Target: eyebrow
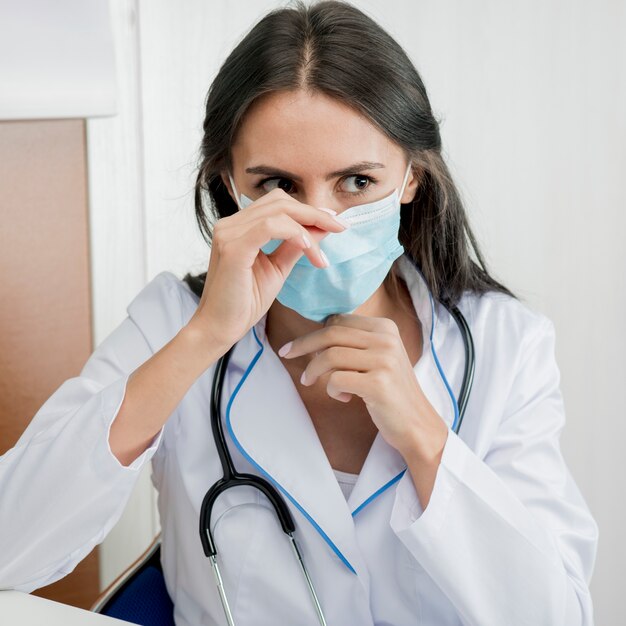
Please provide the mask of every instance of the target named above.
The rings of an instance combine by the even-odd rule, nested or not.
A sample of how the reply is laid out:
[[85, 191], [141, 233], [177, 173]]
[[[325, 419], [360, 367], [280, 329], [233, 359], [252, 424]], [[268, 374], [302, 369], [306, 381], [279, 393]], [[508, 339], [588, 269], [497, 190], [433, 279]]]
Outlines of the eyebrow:
[[[333, 178], [353, 174], [358, 171], [382, 168], [385, 168], [385, 165], [381, 163], [363, 161], [342, 169], [327, 174], [325, 179], [329, 180]], [[265, 165], [259, 165], [251, 167], [245, 169], [246, 173], [278, 176], [291, 179], [297, 182], [301, 182], [301, 178], [287, 171]]]

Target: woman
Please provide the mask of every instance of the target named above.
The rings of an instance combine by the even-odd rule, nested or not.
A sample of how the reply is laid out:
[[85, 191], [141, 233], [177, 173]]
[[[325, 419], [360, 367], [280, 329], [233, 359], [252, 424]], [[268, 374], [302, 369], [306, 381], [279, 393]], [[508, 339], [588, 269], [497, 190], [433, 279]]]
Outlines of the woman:
[[[562, 458], [558, 439], [565, 422], [552, 320], [526, 306], [488, 274], [442, 156], [439, 130], [420, 77], [400, 46], [369, 18], [348, 3], [323, 2], [272, 11], [255, 26], [226, 59], [208, 93], [195, 209], [200, 229], [212, 245], [207, 273], [179, 280], [172, 272], [161, 272], [130, 303], [126, 320], [96, 349], [79, 376], [66, 381], [41, 408], [16, 445], [0, 459], [0, 587], [31, 591], [63, 577], [106, 536], [121, 514], [142, 466], [152, 460], [152, 480], [159, 493], [163, 568], [178, 625], [226, 624], [221, 599], [198, 536], [198, 519], [206, 490], [223, 475], [210, 424], [211, 384], [218, 359], [233, 348], [224, 381], [220, 418], [236, 470], [265, 478], [282, 494], [294, 519], [300, 549], [326, 622], [331, 625], [592, 625], [592, 603], [588, 588], [596, 553], [598, 529]], [[317, 624], [321, 621], [305, 580], [268, 500], [250, 485], [221, 493], [209, 518], [226, 595], [236, 624]], [[465, 365], [462, 335], [449, 310], [456, 305], [471, 329], [476, 353], [475, 377], [462, 429], [457, 433], [458, 395]], [[479, 263], [470, 259], [469, 241]]]

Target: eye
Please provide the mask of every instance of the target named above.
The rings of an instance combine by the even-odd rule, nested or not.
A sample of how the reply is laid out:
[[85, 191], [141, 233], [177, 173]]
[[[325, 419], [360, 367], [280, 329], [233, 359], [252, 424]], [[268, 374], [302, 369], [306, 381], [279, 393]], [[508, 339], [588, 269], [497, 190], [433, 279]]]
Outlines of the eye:
[[346, 192], [358, 195], [366, 192], [372, 184], [377, 183], [375, 178], [364, 175], [357, 174], [353, 175], [350, 175], [344, 178], [344, 182], [349, 181], [353, 182], [348, 182]]
[[278, 177], [266, 178], [261, 180], [253, 186], [257, 189], [261, 189], [265, 192], [269, 192], [273, 189], [278, 187], [282, 189], [287, 193], [290, 193], [290, 188], [292, 187], [292, 183], [289, 179], [285, 178]]

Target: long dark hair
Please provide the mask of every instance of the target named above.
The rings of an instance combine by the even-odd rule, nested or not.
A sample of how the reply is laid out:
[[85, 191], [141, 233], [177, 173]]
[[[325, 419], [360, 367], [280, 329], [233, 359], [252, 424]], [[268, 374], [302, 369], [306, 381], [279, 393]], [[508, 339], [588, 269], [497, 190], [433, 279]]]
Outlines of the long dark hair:
[[[195, 214], [202, 236], [210, 246], [212, 241], [212, 226], [216, 220], [235, 213], [237, 208], [220, 176], [220, 169], [232, 170], [230, 147], [245, 112], [258, 97], [271, 92], [304, 89], [316, 91], [337, 99], [361, 112], [404, 151], [420, 181], [414, 200], [402, 205], [399, 238], [407, 255], [420, 270], [435, 298], [449, 307], [455, 306], [466, 289], [478, 294], [495, 291], [518, 297], [489, 275], [451, 174], [442, 157], [439, 123], [433, 115], [425, 87], [415, 67], [401, 46], [375, 21], [351, 4], [334, 0], [324, 0], [307, 5], [299, 0], [290, 6], [273, 10], [260, 19], [227, 57], [208, 91], [199, 166], [195, 187]], [[194, 276], [188, 273], [183, 279], [200, 298], [206, 276], [205, 272]], [[398, 289], [397, 267], [395, 262], [385, 281], [386, 286]], [[470, 245], [478, 261], [470, 259]]]

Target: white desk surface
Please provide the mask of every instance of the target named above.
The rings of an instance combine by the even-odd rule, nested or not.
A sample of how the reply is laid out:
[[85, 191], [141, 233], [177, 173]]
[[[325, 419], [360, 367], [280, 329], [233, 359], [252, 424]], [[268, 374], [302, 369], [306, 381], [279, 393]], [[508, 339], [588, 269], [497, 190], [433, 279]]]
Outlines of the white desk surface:
[[108, 617], [61, 603], [42, 598], [37, 596], [13, 590], [0, 590], [0, 622], [7, 626], [40, 626], [44, 624], [48, 626], [110, 626], [131, 624], [128, 622]]

